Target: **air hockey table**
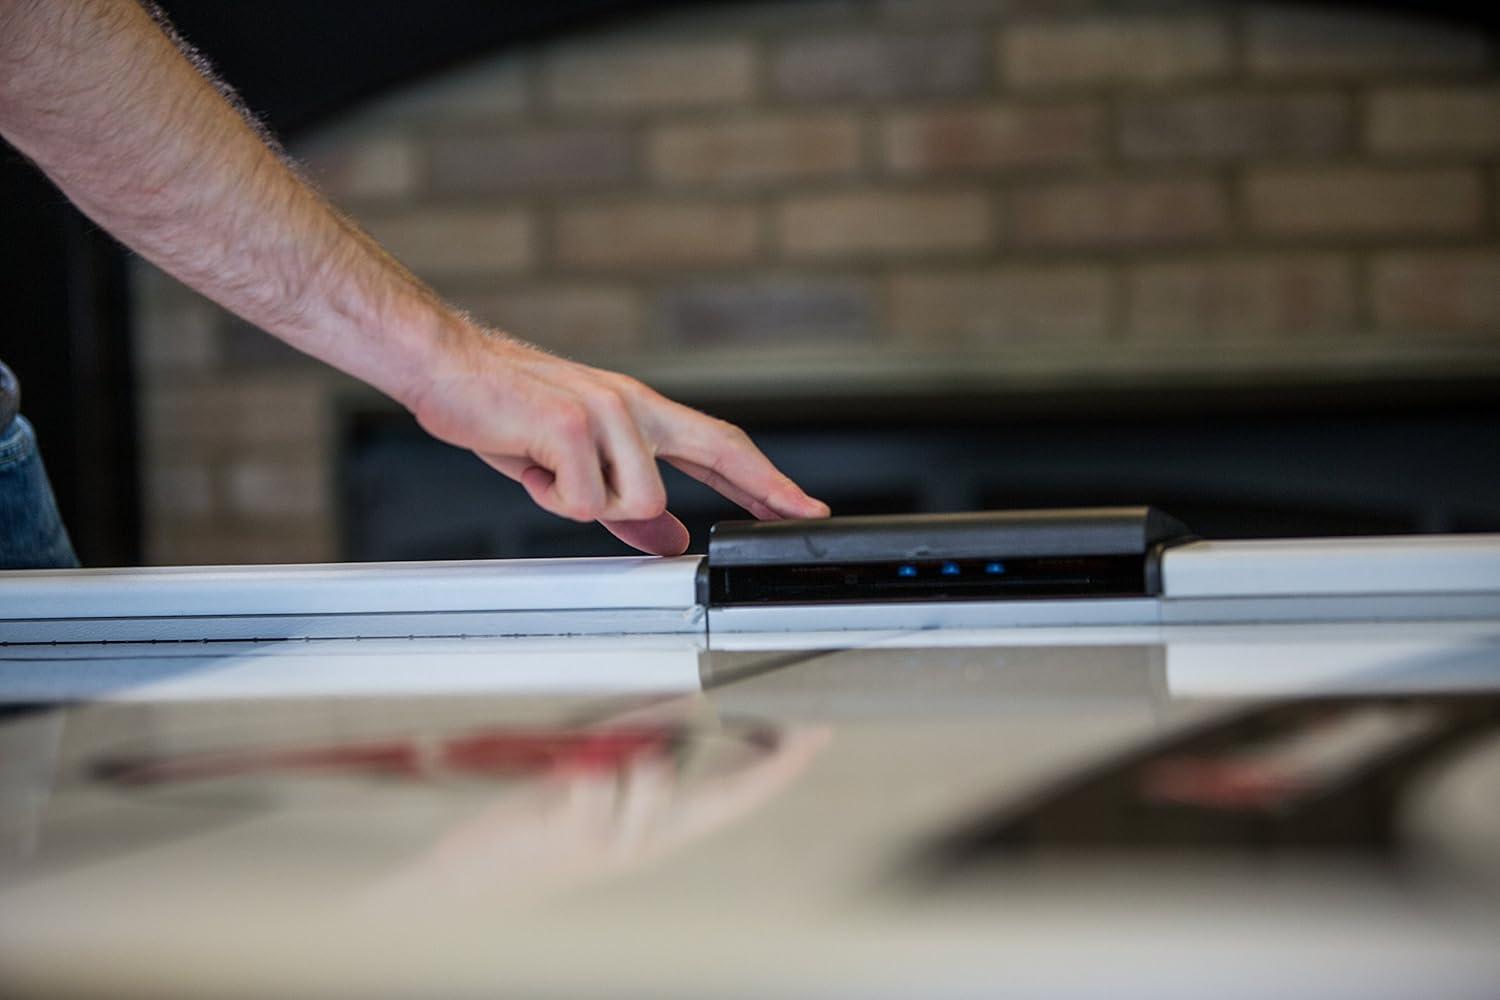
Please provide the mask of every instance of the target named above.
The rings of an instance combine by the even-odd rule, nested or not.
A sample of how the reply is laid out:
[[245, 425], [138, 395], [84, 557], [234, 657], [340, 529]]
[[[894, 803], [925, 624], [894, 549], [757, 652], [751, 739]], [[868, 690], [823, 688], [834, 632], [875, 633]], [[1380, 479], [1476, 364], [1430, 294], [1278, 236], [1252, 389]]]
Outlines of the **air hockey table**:
[[1139, 996], [1494, 997], [1500, 994], [1500, 535], [1203, 542], [1153, 510], [1111, 509], [720, 525], [704, 557], [58, 571], [0, 574], [0, 995], [35, 997], [684, 997]]

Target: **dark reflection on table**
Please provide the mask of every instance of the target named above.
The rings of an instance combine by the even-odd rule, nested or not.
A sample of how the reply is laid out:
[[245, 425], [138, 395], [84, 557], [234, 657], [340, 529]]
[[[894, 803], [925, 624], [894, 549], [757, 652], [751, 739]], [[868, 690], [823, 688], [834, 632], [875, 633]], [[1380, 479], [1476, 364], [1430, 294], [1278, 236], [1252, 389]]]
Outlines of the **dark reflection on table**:
[[[1233, 710], [1079, 771], [1025, 797], [1000, 801], [987, 814], [942, 837], [919, 855], [917, 880], [948, 884], [1036, 859], [1102, 860], [1113, 863], [1255, 859], [1340, 864], [1377, 864], [1407, 875], [1423, 864], [1447, 877], [1457, 854], [1467, 865], [1475, 855], [1455, 840], [1500, 825], [1500, 706], [1500, 694], [1480, 692], [1326, 696], [1274, 701]], [[1479, 858], [1482, 876], [1500, 891], [1500, 860], [1491, 849]]]

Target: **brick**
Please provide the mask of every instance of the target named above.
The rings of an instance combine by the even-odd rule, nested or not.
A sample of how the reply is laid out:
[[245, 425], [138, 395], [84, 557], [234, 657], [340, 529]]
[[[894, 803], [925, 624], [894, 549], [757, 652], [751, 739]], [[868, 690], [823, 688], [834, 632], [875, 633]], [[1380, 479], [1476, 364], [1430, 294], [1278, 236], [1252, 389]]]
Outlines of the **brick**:
[[551, 128], [513, 129], [494, 134], [472, 132], [443, 135], [429, 140], [431, 190], [441, 196], [471, 197], [594, 187], [626, 181], [634, 172], [634, 155], [630, 133], [618, 126], [580, 126]]
[[781, 248], [791, 257], [884, 257], [908, 254], [937, 253], [984, 249], [992, 240], [993, 214], [988, 198], [980, 192], [921, 192], [868, 190], [791, 198], [779, 205], [776, 222]]
[[1084, 18], [1015, 24], [1000, 33], [999, 56], [1005, 82], [1025, 88], [1109, 84], [1154, 84], [1211, 78], [1229, 73], [1233, 52], [1228, 24], [1218, 18], [1135, 16], [1088, 17]]
[[703, 282], [667, 289], [662, 296], [660, 310], [667, 336], [674, 342], [698, 346], [739, 345], [749, 347], [770, 342], [803, 344], [812, 341], [856, 341], [872, 339], [876, 327], [871, 289], [865, 282], [849, 279], [812, 279], [793, 277], [775, 277], [746, 282]]
[[223, 366], [239, 374], [254, 369], [296, 370], [319, 370], [321, 363], [253, 325], [222, 310], [219, 316], [219, 337]]
[[1287, 6], [1266, 9], [1251, 13], [1247, 26], [1247, 62], [1252, 73], [1269, 78], [1301, 77], [1316, 78], [1376, 77], [1404, 73], [1442, 73], [1479, 71], [1485, 67], [1487, 52], [1483, 33], [1432, 19], [1361, 11], [1301, 9]]
[[861, 157], [861, 129], [855, 117], [839, 114], [764, 117], [697, 124], [665, 125], [654, 128], [648, 136], [647, 157], [649, 173], [657, 180], [673, 184], [716, 184], [727, 185], [834, 177], [852, 174], [859, 168]]
[[1138, 160], [1246, 158], [1287, 155], [1326, 155], [1350, 149], [1353, 137], [1353, 118], [1348, 99], [1335, 93], [1289, 94], [1256, 94], [1240, 93], [1126, 100], [1119, 112], [1120, 146], [1123, 156]]
[[247, 522], [232, 520], [181, 520], [153, 527], [147, 541], [149, 561], [158, 565], [286, 564], [326, 562], [337, 558], [337, 541], [331, 526], [325, 521], [294, 518]]
[[544, 73], [546, 92], [553, 107], [576, 111], [637, 111], [746, 102], [753, 96], [755, 85], [755, 63], [753, 45], [742, 40], [605, 45], [584, 43], [565, 48], [548, 59]]
[[414, 141], [403, 135], [385, 135], [347, 138], [336, 134], [296, 151], [302, 158], [304, 171], [319, 189], [335, 201], [397, 199], [410, 197], [419, 187], [421, 172], [420, 154]]
[[227, 449], [238, 453], [283, 451], [295, 448], [320, 447], [328, 432], [325, 408], [326, 383], [311, 377], [290, 378], [280, 374], [230, 380], [200, 381], [184, 380], [161, 385], [142, 400], [141, 413], [147, 448], [153, 461], [183, 461], [185, 457], [206, 452], [214, 456]]
[[1377, 256], [1371, 269], [1375, 318], [1378, 328], [1417, 335], [1459, 332], [1494, 337], [1500, 336], [1500, 245], [1480, 249], [1385, 253]]
[[1229, 232], [1230, 219], [1226, 196], [1219, 184], [1207, 178], [1114, 179], [1060, 183], [1013, 189], [1011, 205], [1012, 238], [1022, 246], [1064, 246], [1129, 249], [1142, 246], [1199, 243], [1219, 239]]
[[885, 124], [882, 135], [882, 149], [885, 166], [897, 172], [935, 173], [970, 170], [986, 171], [1000, 168], [1072, 166], [1097, 160], [1103, 151], [1104, 117], [1101, 107], [1083, 102], [1052, 105], [1015, 105], [933, 110], [893, 114]]
[[194, 464], [161, 461], [144, 463], [143, 468], [145, 514], [148, 519], [161, 519], [207, 517], [215, 508], [215, 492], [212, 471], [207, 463]]
[[133, 327], [137, 332], [134, 343], [136, 360], [148, 377], [154, 372], [204, 371], [213, 367], [220, 357], [216, 326], [221, 310], [206, 299], [195, 294], [169, 297], [157, 291], [158, 286], [138, 281], [132, 299], [134, 316]]
[[413, 210], [397, 214], [364, 216], [360, 220], [391, 253], [418, 273], [427, 276], [450, 274], [497, 274], [518, 272], [529, 267], [533, 259], [533, 229], [530, 217], [521, 211], [472, 209], [433, 209]]
[[436, 119], [457, 120], [472, 122], [514, 119], [527, 111], [531, 102], [526, 62], [509, 54], [503, 54], [425, 78], [380, 95], [352, 112], [348, 120], [354, 124], [401, 122], [429, 123]]
[[555, 236], [557, 260], [565, 266], [585, 268], [627, 268], [661, 266], [720, 266], [745, 262], [757, 254], [760, 242], [759, 220], [753, 206], [721, 202], [693, 203], [635, 200], [626, 202], [563, 209], [558, 218]]
[[1322, 236], [1425, 235], [1467, 232], [1479, 227], [1482, 208], [1482, 190], [1478, 173], [1463, 169], [1392, 169], [1369, 167], [1339, 168], [1260, 168], [1246, 177], [1245, 202], [1252, 228], [1259, 233], [1287, 236]]
[[331, 487], [326, 464], [315, 451], [236, 459], [230, 462], [224, 472], [226, 509], [233, 514], [249, 518], [315, 518], [326, 516], [332, 509]]
[[1211, 260], [1189, 259], [1145, 264], [1132, 268], [1129, 275], [1129, 332], [1132, 337], [1145, 340], [1269, 336], [1352, 331], [1356, 327], [1355, 287], [1352, 263], [1336, 254], [1283, 254], [1279, 255], [1241, 255]]
[[142, 297], [141, 306], [154, 308], [176, 304], [197, 294], [173, 277], [141, 258], [130, 258], [127, 264], [129, 280], [135, 293]]
[[551, 350], [599, 356], [641, 347], [645, 336], [645, 315], [638, 294], [625, 285], [566, 284], [522, 287], [454, 298], [483, 322]]
[[1480, 155], [1500, 153], [1500, 86], [1436, 87], [1380, 90], [1371, 95], [1368, 105], [1368, 134], [1371, 148], [1378, 153], [1399, 154], [1469, 154]]
[[773, 53], [772, 78], [776, 94], [792, 100], [847, 100], [968, 95], [984, 90], [988, 81], [988, 53], [980, 35], [968, 32], [897, 34], [867, 32], [823, 35], [786, 41]]
[[896, 275], [890, 284], [891, 324], [897, 336], [911, 342], [940, 345], [957, 343], [978, 346], [1041, 338], [1089, 341], [1103, 339], [1108, 331], [1113, 295], [1112, 281], [1105, 269], [1082, 266], [1053, 267], [1004, 267], [962, 272], [927, 272]]

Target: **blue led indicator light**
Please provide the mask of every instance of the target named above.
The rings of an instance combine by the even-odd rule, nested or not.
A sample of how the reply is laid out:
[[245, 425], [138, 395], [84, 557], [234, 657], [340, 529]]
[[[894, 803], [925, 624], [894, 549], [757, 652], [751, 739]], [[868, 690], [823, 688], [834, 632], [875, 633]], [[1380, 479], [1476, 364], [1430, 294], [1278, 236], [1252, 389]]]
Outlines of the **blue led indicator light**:
[[990, 562], [985, 565], [984, 571], [987, 575], [1003, 575], [1006, 571], [1004, 564], [1000, 562]]
[[898, 576], [905, 578], [917, 577], [917, 567], [914, 565], [906, 564], [898, 567]]
[[961, 574], [961, 568], [957, 563], [953, 562], [944, 562], [941, 567], [941, 574], [947, 576], [956, 576]]

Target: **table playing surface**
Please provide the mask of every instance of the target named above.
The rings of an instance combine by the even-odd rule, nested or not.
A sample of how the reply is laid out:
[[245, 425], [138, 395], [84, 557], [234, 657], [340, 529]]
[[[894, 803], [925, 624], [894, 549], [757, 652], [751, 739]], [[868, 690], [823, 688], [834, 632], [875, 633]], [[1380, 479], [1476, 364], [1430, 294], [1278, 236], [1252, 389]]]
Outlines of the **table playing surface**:
[[59, 643], [0, 646], [0, 978], [11, 996], [1204, 996], [1495, 996], [1500, 974], [1500, 619], [1452, 621], [898, 630], [800, 633], [330, 639], [253, 642]]

